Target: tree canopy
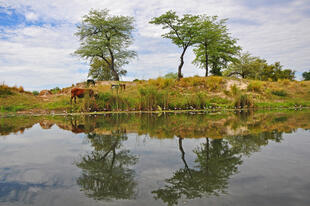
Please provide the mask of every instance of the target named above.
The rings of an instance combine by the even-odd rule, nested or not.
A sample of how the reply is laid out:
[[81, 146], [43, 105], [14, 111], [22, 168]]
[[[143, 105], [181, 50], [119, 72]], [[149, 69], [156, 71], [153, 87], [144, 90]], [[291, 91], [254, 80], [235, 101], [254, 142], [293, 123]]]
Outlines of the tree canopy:
[[237, 41], [238, 40], [231, 37], [225, 24], [226, 24], [227, 19], [218, 20], [218, 17], [216, 16], [211, 17], [206, 15], [202, 15], [198, 20], [199, 24], [198, 25], [197, 35], [195, 38], [195, 47], [194, 52], [196, 56], [193, 62], [195, 64], [201, 68], [204, 68], [206, 71], [205, 76], [208, 76], [209, 66], [211, 66], [211, 73], [214, 75], [221, 75], [221, 69], [226, 67], [228, 62], [236, 62], [235, 54], [236, 56], [242, 48], [236, 45]]
[[[105, 9], [106, 10], [91, 10], [88, 15], [85, 15], [82, 20], [82, 23], [77, 26], [78, 31], [74, 34], [81, 40], [80, 48], [75, 51], [75, 54], [87, 60], [90, 60], [90, 63], [97, 65], [92, 69], [97, 68], [97, 72], [102, 71], [98, 68], [104, 69], [108, 73], [107, 69], [110, 69], [112, 80], [119, 80], [119, 76], [127, 73], [122, 68], [123, 65], [128, 64], [130, 59], [136, 57], [136, 52], [128, 49], [128, 47], [133, 43], [132, 32], [134, 28], [133, 24], [134, 20], [133, 17], [123, 16], [113, 16], [109, 15], [109, 11]], [[97, 67], [98, 64], [102, 66], [104, 67]], [[108, 75], [102, 75], [106, 77]]]
[[228, 66], [227, 70], [224, 71], [224, 75], [229, 76], [234, 76], [244, 78], [262, 80], [266, 81], [267, 80], [277, 81], [279, 79], [286, 79], [293, 80], [295, 77], [295, 71], [294, 71], [290, 69], [284, 69], [283, 71], [283, 66], [279, 63], [281, 62], [276, 62], [273, 64], [268, 64], [266, 60], [258, 57], [254, 57], [249, 54], [251, 53], [245, 52], [247, 53], [240, 54], [238, 60], [233, 62]]
[[308, 72], [303, 72], [302, 77], [303, 75], [304, 80], [309, 81], [310, 79], [310, 71]]
[[180, 63], [178, 67], [178, 79], [182, 78], [182, 68], [184, 64], [184, 56], [188, 48], [194, 44], [195, 43], [194, 39], [197, 35], [197, 27], [198, 29], [197, 19], [200, 17], [194, 15], [186, 14], [181, 18], [175, 14], [177, 13], [171, 10], [158, 17], [153, 18], [149, 23], [158, 25], [162, 25], [162, 29], [166, 29], [169, 31], [162, 35], [163, 38], [171, 39], [174, 44], [183, 49], [180, 58]]

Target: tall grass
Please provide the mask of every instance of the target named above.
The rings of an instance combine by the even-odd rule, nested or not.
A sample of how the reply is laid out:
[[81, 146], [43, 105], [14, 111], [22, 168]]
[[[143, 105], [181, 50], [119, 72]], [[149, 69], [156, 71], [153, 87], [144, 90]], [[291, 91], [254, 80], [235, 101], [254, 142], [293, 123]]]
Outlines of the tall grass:
[[254, 106], [254, 104], [253, 99], [246, 94], [242, 94], [235, 98], [235, 99], [233, 103], [233, 106], [236, 108], [249, 108]]
[[262, 92], [263, 88], [263, 83], [259, 81], [251, 81], [247, 87], [247, 90], [253, 92]]
[[168, 92], [159, 90], [153, 86], [148, 86], [146, 87], [141, 87], [139, 88], [140, 100], [140, 104], [139, 109], [142, 110], [157, 110], [155, 109], [158, 108], [159, 105], [161, 108], [167, 108], [168, 106]]

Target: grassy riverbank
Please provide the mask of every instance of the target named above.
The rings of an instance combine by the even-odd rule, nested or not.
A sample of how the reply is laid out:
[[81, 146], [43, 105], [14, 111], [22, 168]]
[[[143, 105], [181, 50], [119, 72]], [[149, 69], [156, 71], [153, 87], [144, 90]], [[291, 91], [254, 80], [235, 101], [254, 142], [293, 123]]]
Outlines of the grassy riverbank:
[[[65, 88], [58, 90], [53, 90], [51, 94], [37, 95], [37, 93], [26, 92], [20, 87], [9, 87], [5, 85], [0, 86], [0, 114], [15, 113], [66, 113], [104, 111], [151, 111], [174, 110], [198, 110], [213, 109], [256, 108], [277, 108], [310, 107], [310, 81], [295, 81], [283, 80], [276, 82], [272, 82], [248, 80], [243, 80], [223, 77], [211, 76], [209, 77], [194, 77], [184, 78], [179, 81], [172, 79], [157, 78], [146, 81], [123, 82], [126, 86], [126, 91], [111, 91], [111, 84], [116, 82], [107, 81], [97, 82], [95, 86], [89, 87], [97, 93], [97, 98], [84, 97], [83, 99], [78, 99], [76, 104], [70, 104], [70, 91], [72, 87]], [[79, 83], [74, 87], [87, 88], [85, 83]]]

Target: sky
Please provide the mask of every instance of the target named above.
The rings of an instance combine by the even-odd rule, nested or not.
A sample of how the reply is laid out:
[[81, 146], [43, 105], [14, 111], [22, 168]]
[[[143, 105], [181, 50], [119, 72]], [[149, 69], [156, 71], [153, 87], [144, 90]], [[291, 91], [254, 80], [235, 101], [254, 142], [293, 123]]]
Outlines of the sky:
[[[27, 90], [39, 90], [70, 86], [75, 83], [87, 80], [89, 66], [88, 62], [72, 54], [79, 46], [80, 42], [74, 34], [77, 30], [77, 26], [85, 15], [92, 9], [109, 9], [111, 15], [120, 15], [131, 16], [135, 17], [134, 44], [130, 47], [137, 52], [138, 57], [123, 68], [128, 71], [127, 75], [120, 79], [125, 80], [157, 78], [171, 72], [177, 72], [181, 50], [170, 41], [161, 37], [163, 31], [160, 26], [152, 25], [148, 23], [153, 17], [157, 17], [169, 10], [175, 10], [178, 15], [189, 14], [206, 14], [210, 16], [217, 15], [221, 19], [228, 18], [227, 26], [232, 37], [238, 38], [238, 44], [243, 48], [243, 52], [247, 51], [254, 55], [267, 60], [269, 64], [280, 61], [284, 68], [288, 68], [296, 71], [297, 79], [301, 79], [302, 72], [310, 70], [310, 0], [179, 0], [116, 0], [32, 0], [0, 0], [0, 82], [12, 86], [22, 86]], [[194, 58], [194, 53], [190, 49], [185, 55], [185, 63], [182, 71], [184, 76], [203, 75], [204, 71], [196, 67], [191, 63]]]

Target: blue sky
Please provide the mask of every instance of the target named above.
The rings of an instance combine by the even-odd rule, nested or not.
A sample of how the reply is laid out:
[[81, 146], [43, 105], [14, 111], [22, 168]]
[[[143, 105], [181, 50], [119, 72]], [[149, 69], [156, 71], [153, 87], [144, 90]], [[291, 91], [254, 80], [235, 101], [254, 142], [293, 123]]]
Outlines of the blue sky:
[[[10, 85], [24, 86], [27, 90], [39, 90], [57, 86], [64, 87], [87, 79], [88, 66], [85, 62], [72, 54], [79, 46], [79, 40], [73, 35], [76, 31], [76, 25], [80, 22], [83, 15], [87, 14], [90, 9], [109, 9], [112, 14], [133, 16], [136, 20], [135, 24], [136, 28], [134, 35], [135, 41], [131, 48], [138, 52], [138, 58], [125, 67], [128, 73], [124, 80], [155, 78], [170, 72], [176, 72], [179, 61], [180, 50], [169, 41], [161, 38], [162, 31], [160, 26], [151, 25], [147, 22], [153, 17], [158, 16], [170, 9], [174, 10], [180, 15], [187, 13], [198, 14], [217, 15], [221, 18], [228, 18], [228, 26], [233, 37], [238, 38], [238, 44], [242, 47], [244, 52], [248, 51], [254, 56], [258, 56], [265, 59], [270, 63], [280, 61], [283, 66], [297, 71], [298, 79], [301, 73], [310, 69], [310, 0], [259, 0], [255, 1], [241, 0], [151, 0], [147, 1], [139, 0], [128, 1], [124, 0], [113, 1], [109, 0], [74, 0], [70, 1], [62, 0], [0, 0], [0, 81]], [[194, 56], [191, 50], [185, 55], [184, 76], [203, 75], [204, 71], [191, 64]]]

